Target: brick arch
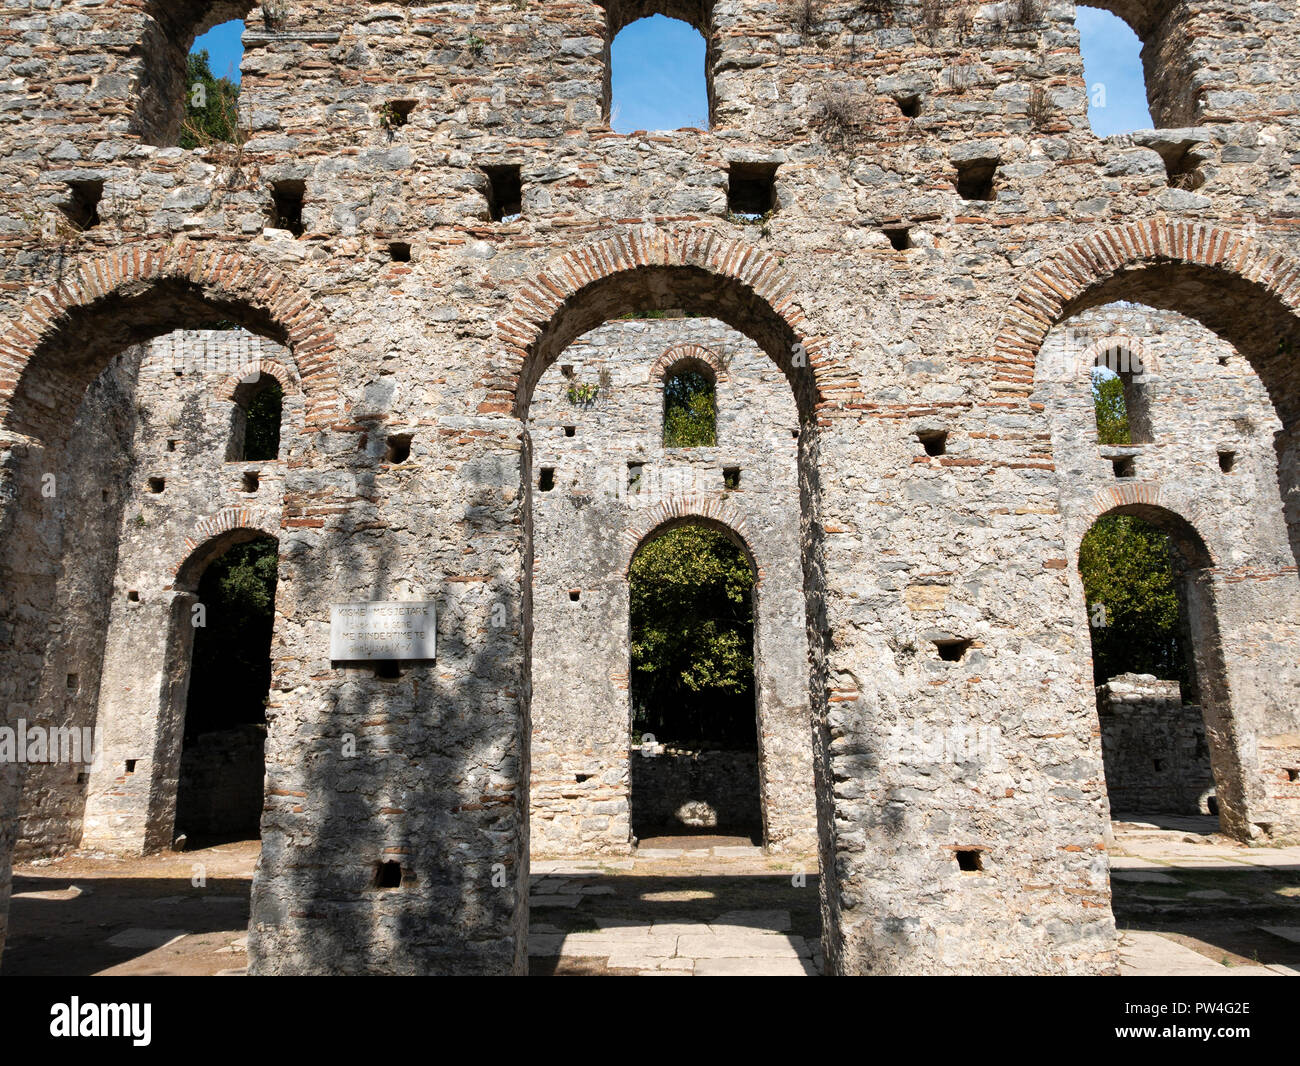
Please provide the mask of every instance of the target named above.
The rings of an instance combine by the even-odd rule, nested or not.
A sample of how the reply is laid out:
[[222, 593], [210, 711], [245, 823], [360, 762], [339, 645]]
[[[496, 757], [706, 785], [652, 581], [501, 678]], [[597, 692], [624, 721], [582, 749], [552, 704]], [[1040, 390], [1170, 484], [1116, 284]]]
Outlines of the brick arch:
[[830, 415], [862, 391], [848, 368], [833, 362], [828, 337], [810, 335], [794, 282], [773, 256], [752, 245], [726, 239], [703, 227], [679, 232], [643, 226], [621, 235], [570, 250], [523, 284], [506, 314], [496, 324], [500, 348], [482, 385], [486, 394], [478, 409], [483, 414], [513, 414], [524, 418], [533, 388], [543, 372], [572, 341], [609, 318], [633, 298], [662, 310], [690, 304], [717, 317], [754, 339], [788, 375], [804, 418]]
[[1212, 225], [1159, 217], [1101, 230], [1067, 247], [1034, 268], [1004, 314], [993, 349], [994, 387], [1005, 394], [1028, 393], [1033, 384], [1036, 358], [1049, 332], [1075, 312], [1119, 298], [1135, 299], [1194, 317], [1247, 355], [1274, 398], [1285, 423], [1300, 414], [1300, 402], [1291, 386], [1300, 373], [1280, 352], [1278, 337], [1300, 336], [1300, 263], [1247, 235]]
[[185, 539], [185, 555], [172, 566], [173, 587], [184, 588], [195, 586], [207, 566], [229, 548], [237, 544], [263, 537], [277, 539], [280, 533], [277, 523], [265, 514], [243, 507], [229, 507], [196, 522]]
[[259, 356], [240, 366], [237, 370], [222, 381], [215, 391], [217, 398], [233, 402], [237, 400], [242, 388], [262, 375], [268, 375], [277, 381], [286, 395], [296, 394], [299, 390], [298, 385], [288, 369], [275, 358]]
[[740, 542], [755, 571], [756, 584], [761, 584], [767, 570], [754, 552], [745, 515], [727, 500], [709, 496], [688, 495], [667, 499], [636, 515], [634, 522], [624, 529], [620, 537], [625, 559], [624, 572], [629, 571], [637, 551], [649, 538], [678, 526], [698, 523], [724, 531]]
[[1217, 566], [1217, 559], [1199, 531], [1200, 509], [1197, 501], [1159, 482], [1142, 482], [1109, 486], [1096, 492], [1081, 517], [1080, 538], [1101, 518], [1113, 514], [1127, 514], [1141, 518], [1162, 529], [1178, 546], [1183, 557], [1189, 564], [1207, 568]]
[[[236, 252], [206, 249], [188, 243], [149, 250], [133, 248], [73, 265], [58, 283], [30, 299], [0, 338], [0, 425], [42, 438], [58, 439], [69, 408], [111, 356], [140, 340], [140, 329], [156, 336], [184, 326], [196, 314], [218, 308], [241, 320], [240, 324], [286, 346], [306, 400], [304, 428], [309, 432], [326, 428], [342, 409], [334, 360], [335, 338], [321, 312], [313, 306], [311, 298], [276, 268]], [[25, 388], [39, 391], [41, 403], [23, 402]]]
[[1099, 339], [1086, 350], [1082, 359], [1083, 369], [1086, 373], [1095, 366], [1111, 366], [1106, 357], [1110, 351], [1126, 350], [1135, 359], [1144, 372], [1150, 372], [1158, 369], [1157, 361], [1154, 353], [1150, 352], [1141, 338], [1129, 335], [1113, 335]]
[[651, 383], [662, 383], [670, 369], [681, 363], [689, 363], [704, 364], [712, 373], [716, 384], [728, 381], [728, 366], [718, 353], [707, 347], [692, 343], [676, 345], [661, 354], [651, 368], [650, 379]]

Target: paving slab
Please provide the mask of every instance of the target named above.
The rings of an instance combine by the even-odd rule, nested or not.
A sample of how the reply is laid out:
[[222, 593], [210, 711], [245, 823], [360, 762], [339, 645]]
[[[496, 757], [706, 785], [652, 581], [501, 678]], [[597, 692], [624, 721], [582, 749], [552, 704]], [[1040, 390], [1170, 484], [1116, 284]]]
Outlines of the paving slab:
[[153, 950], [173, 943], [188, 935], [190, 931], [181, 929], [129, 928], [105, 939], [105, 943], [118, 948]]
[[739, 957], [735, 958], [711, 958], [696, 960], [693, 976], [815, 976], [815, 972], [806, 960], [792, 959]]

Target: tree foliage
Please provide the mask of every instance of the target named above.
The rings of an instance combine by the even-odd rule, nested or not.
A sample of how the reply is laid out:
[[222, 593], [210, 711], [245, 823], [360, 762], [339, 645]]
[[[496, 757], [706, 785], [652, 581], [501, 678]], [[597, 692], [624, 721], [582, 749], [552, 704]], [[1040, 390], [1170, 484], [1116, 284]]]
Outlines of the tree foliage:
[[232, 547], [208, 566], [199, 583], [198, 596], [205, 610], [205, 625], [195, 629], [185, 733], [188, 737], [241, 724], [263, 721], [271, 674], [270, 650], [273, 627], [278, 558], [278, 542], [267, 537]]
[[641, 549], [632, 563], [630, 596], [633, 732], [654, 734], [658, 741], [749, 750], [756, 746], [754, 686], [752, 593], [755, 577], [745, 553], [721, 532], [699, 526], [683, 526], [665, 533]]
[[1099, 445], [1126, 445], [1132, 442], [1131, 431], [1127, 409], [1123, 379], [1117, 375], [1104, 373], [1100, 367], [1092, 372], [1091, 378]]
[[182, 124], [180, 146], [184, 148], [202, 147], [216, 142], [241, 143], [238, 115], [239, 85], [226, 77], [216, 78], [211, 71], [208, 51], [200, 50], [189, 55], [187, 61], [186, 114]]
[[1190, 674], [1181, 623], [1176, 583], [1171, 564], [1171, 547], [1166, 534], [1141, 519], [1125, 515], [1112, 515], [1100, 517], [1081, 542], [1079, 567], [1092, 624], [1092, 641], [1095, 681], [1099, 684], [1123, 672], [1145, 673], [1184, 683], [1184, 695], [1190, 697]]
[[695, 371], [681, 371], [668, 376], [664, 386], [664, 447], [688, 447], [711, 446], [716, 445], [716, 392], [714, 382], [705, 374]]
[[283, 389], [273, 378], [271, 383], [260, 389], [249, 403], [245, 414], [244, 457], [246, 461], [273, 461], [278, 457], [283, 406]]

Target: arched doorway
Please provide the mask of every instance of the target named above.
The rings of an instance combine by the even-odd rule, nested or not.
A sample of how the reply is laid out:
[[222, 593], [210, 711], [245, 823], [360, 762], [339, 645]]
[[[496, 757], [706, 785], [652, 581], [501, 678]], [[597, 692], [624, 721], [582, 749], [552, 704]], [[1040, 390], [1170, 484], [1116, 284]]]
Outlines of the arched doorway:
[[264, 751], [266, 726], [265, 706], [271, 679], [271, 649], [279, 543], [273, 538], [260, 536], [231, 545], [205, 566], [197, 583], [195, 602], [191, 605], [189, 622], [193, 630], [191, 660], [185, 700], [173, 837], [189, 847], [258, 838], [263, 804]]
[[1244, 834], [1241, 758], [1224, 670], [1223, 653], [1215, 604], [1213, 562], [1203, 540], [1185, 519], [1162, 507], [1130, 503], [1100, 515], [1081, 540], [1079, 565], [1088, 611], [1107, 789], [1114, 817], [1137, 814], [1194, 814], [1207, 810], [1206, 797], [1212, 782], [1215, 793], [1213, 804], [1226, 832]]
[[651, 535], [638, 547], [629, 569], [631, 751], [630, 800], [632, 835], [640, 842], [654, 837], [731, 836], [761, 844], [764, 838], [755, 665], [755, 570], [747, 548], [731, 532], [688, 521]]

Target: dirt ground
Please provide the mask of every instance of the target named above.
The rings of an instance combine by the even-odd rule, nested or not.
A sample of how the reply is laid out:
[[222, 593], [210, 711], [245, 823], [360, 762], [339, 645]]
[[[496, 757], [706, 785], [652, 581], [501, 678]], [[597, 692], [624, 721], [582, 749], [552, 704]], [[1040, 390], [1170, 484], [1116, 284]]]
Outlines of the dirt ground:
[[[530, 971], [536, 975], [621, 974], [814, 974], [820, 970], [820, 924], [816, 864], [811, 858], [768, 856], [744, 839], [668, 837], [642, 841], [634, 856], [612, 859], [543, 859], [534, 861], [531, 900]], [[3, 976], [81, 976], [101, 974], [188, 975], [239, 974], [246, 964], [245, 941], [251, 879], [260, 844], [252, 841], [128, 860], [86, 853], [16, 867], [9, 939], [0, 969]], [[1300, 975], [1300, 848], [1247, 848], [1218, 836], [1211, 820], [1131, 818], [1117, 824], [1111, 877], [1126, 974], [1217, 973]]]

